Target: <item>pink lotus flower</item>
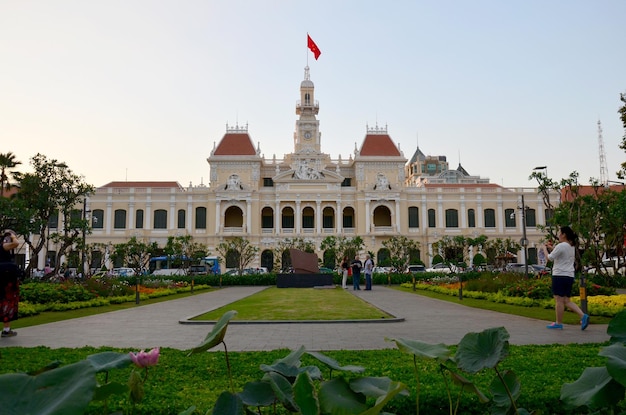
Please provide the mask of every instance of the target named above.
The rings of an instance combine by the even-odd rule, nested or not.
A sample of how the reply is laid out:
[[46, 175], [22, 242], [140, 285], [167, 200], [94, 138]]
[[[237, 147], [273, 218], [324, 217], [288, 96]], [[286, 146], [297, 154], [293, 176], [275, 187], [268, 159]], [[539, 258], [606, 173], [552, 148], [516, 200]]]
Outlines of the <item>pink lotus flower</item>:
[[143, 350], [137, 353], [130, 352], [129, 354], [132, 361], [137, 367], [141, 368], [145, 368], [151, 366], [155, 366], [158, 362], [160, 351], [159, 347], [154, 348], [148, 352], [146, 352]]

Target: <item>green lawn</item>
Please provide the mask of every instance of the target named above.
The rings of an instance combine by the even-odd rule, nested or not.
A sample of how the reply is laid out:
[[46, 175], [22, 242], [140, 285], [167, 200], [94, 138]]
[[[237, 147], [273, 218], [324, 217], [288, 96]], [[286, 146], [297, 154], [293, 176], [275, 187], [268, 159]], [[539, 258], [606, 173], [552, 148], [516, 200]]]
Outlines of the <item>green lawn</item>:
[[304, 288], [282, 288], [270, 287], [258, 293], [220, 308], [196, 317], [192, 320], [217, 320], [227, 311], [236, 309], [238, 313], [234, 320], [338, 320], [361, 319], [381, 319], [394, 317], [347, 292], [343, 288], [326, 289]]

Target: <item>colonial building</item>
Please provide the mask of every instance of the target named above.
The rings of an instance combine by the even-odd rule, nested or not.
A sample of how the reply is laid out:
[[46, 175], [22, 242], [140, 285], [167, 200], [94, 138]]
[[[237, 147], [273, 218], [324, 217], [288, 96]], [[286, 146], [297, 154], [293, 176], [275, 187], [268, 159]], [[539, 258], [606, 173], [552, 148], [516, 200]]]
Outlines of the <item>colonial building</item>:
[[[226, 132], [207, 159], [210, 179], [208, 185], [183, 187], [176, 182], [111, 182], [101, 187], [86, 201], [94, 232], [86, 238], [88, 243], [114, 244], [124, 242], [133, 236], [164, 246], [168, 236], [191, 235], [195, 241], [206, 244], [213, 253], [220, 242], [236, 236], [245, 237], [261, 249], [255, 266], [271, 266], [271, 250], [279, 241], [289, 238], [304, 238], [314, 242], [321, 259], [320, 244], [327, 235], [362, 236], [366, 250], [376, 253], [383, 247], [382, 242], [394, 235], [403, 235], [419, 241], [421, 260], [430, 265], [433, 254], [432, 244], [445, 236], [463, 235], [468, 237], [511, 238], [519, 242], [525, 230], [520, 216], [522, 195], [525, 196], [526, 230], [531, 261], [536, 258], [535, 247], [543, 236], [536, 226], [545, 223], [545, 212], [541, 197], [534, 188], [505, 188], [476, 176], [470, 176], [460, 164], [457, 170], [449, 170], [445, 156], [426, 156], [418, 149], [409, 162], [392, 139], [386, 127], [368, 127], [362, 142], [349, 157], [333, 159], [324, 152], [317, 116], [320, 108], [307, 66], [296, 106], [297, 115], [292, 150], [281, 159], [262, 157], [259, 145], [255, 147], [247, 126], [227, 126]], [[43, 268], [46, 252], [37, 261]]]

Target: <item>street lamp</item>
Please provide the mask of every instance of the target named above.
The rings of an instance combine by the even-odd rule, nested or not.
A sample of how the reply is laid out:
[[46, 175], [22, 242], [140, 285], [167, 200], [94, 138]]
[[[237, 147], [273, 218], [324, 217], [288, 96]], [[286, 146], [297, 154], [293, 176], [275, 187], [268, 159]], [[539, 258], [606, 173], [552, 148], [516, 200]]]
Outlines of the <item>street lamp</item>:
[[540, 170], [544, 170], [544, 173], [547, 178], [547, 166], [538, 166], [532, 169], [535, 171]]
[[87, 276], [87, 271], [85, 270], [86, 266], [85, 267], [86, 259], [86, 251], [87, 247], [86, 240], [87, 218], [87, 214], [91, 212], [90, 210], [87, 210], [87, 199], [86, 196], [83, 200], [83, 206], [82, 217], [83, 221], [82, 228], [82, 232], [83, 246], [81, 259], [82, 267], [82, 274], [83, 278]]
[[[528, 244], [526, 224], [526, 209], [529, 208], [525, 205], [524, 196], [522, 193], [521, 198], [521, 206], [518, 206], [518, 210], [520, 210], [520, 214], [522, 222], [522, 226], [523, 234], [522, 238], [520, 242], [523, 248], [524, 255], [525, 275], [528, 276]], [[514, 214], [510, 215], [513, 216]]]

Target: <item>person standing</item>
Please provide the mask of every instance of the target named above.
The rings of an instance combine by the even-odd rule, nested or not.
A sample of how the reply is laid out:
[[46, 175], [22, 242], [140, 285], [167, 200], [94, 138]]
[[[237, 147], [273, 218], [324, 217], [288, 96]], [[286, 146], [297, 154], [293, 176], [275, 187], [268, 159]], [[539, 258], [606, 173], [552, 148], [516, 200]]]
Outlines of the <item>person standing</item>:
[[13, 250], [19, 246], [18, 238], [13, 230], [5, 230], [3, 233], [2, 244], [0, 251], [0, 316], [2, 317], [3, 327], [0, 337], [12, 337], [18, 334], [10, 328], [11, 321], [18, 319], [19, 289], [19, 279], [20, 271], [14, 261], [14, 255]]
[[559, 242], [553, 249], [551, 243], [544, 247], [547, 258], [553, 262], [552, 273], [552, 291], [555, 301], [555, 305], [556, 321], [547, 326], [548, 329], [563, 329], [563, 314], [566, 307], [579, 315], [581, 319], [581, 330], [585, 330], [588, 326], [589, 322], [589, 316], [582, 311], [575, 303], [570, 300], [571, 292], [575, 277], [575, 271], [576, 253], [578, 242], [578, 237], [574, 231], [568, 226], [564, 226], [560, 228], [558, 235]]
[[341, 264], [342, 274], [342, 287], [343, 289], [347, 289], [347, 283], [348, 271], [350, 266], [348, 256], [344, 256], [344, 257]]
[[358, 254], [356, 256], [355, 254], [355, 258], [351, 263], [352, 275], [353, 283], [353, 290], [360, 290], [360, 279], [361, 269], [363, 266]]
[[364, 270], [366, 286], [365, 290], [372, 290], [372, 277], [373, 269], [374, 265], [370, 255], [368, 254], [367, 253], [366, 258], [364, 265]]

